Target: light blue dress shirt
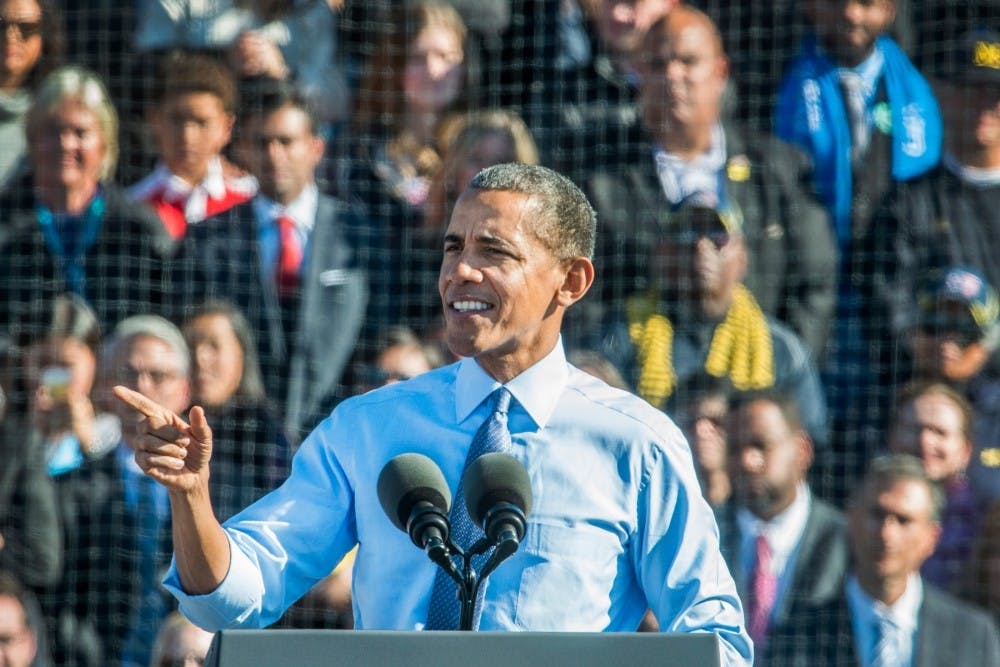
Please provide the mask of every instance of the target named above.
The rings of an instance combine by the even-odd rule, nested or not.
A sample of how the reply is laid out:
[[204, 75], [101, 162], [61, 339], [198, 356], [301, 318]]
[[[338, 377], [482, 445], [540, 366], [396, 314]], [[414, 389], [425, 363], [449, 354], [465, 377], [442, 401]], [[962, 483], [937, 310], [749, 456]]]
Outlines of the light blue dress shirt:
[[[714, 632], [721, 638], [723, 665], [751, 665], [752, 650], [735, 584], [721, 556], [715, 518], [700, 493], [688, 444], [670, 419], [635, 396], [615, 389], [567, 364], [561, 343], [545, 358], [507, 384], [516, 402], [508, 415], [514, 456], [527, 467], [535, 500], [521, 548], [488, 577], [480, 630], [587, 631], [635, 631], [648, 605], [655, 612], [663, 632]], [[421, 629], [425, 621], [437, 566], [387, 519], [377, 498], [376, 481], [385, 463], [399, 454], [418, 451], [437, 462], [453, 491], [458, 485], [470, 444], [489, 408], [484, 399], [499, 385], [470, 358], [343, 402], [301, 445], [286, 483], [224, 524], [232, 546], [230, 570], [219, 588], [205, 596], [185, 596], [174, 567], [165, 580], [185, 615], [207, 629], [267, 626], [323, 576], [357, 543], [353, 585], [355, 622], [358, 629]]]

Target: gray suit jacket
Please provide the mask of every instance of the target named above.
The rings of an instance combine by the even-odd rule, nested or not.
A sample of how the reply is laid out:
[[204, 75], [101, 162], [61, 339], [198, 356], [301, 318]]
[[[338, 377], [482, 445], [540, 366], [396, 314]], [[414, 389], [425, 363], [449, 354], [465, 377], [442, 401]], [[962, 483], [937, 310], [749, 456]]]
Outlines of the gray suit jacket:
[[[844, 580], [849, 564], [849, 550], [846, 534], [845, 520], [841, 512], [813, 495], [810, 511], [794, 562], [791, 582], [777, 609], [773, 612], [770, 633], [779, 632], [790, 624], [802, 610], [823, 606], [842, 594]], [[741, 534], [736, 517], [736, 503], [731, 503], [718, 511], [722, 551], [737, 582], [746, 581], [739, 556]], [[756, 665], [784, 664], [779, 656], [774, 656], [769, 645], [762, 652], [758, 649], [755, 661]], [[739, 590], [746, 610], [746, 591]]]
[[189, 228], [174, 273], [176, 297], [175, 319], [184, 319], [205, 299], [225, 299], [239, 306], [253, 326], [268, 396], [281, 408], [286, 429], [294, 441], [301, 440], [343, 394], [341, 380], [359, 340], [369, 300], [368, 270], [360, 262], [350, 230], [364, 227], [364, 222], [350, 209], [335, 199], [321, 194], [298, 299], [283, 304], [271, 276], [262, 275], [257, 224], [251, 201]]

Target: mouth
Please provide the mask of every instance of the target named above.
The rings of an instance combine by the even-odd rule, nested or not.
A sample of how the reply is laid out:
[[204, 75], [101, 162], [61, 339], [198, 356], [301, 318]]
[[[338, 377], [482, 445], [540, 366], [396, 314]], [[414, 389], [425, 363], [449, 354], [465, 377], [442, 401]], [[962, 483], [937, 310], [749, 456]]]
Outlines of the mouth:
[[450, 301], [448, 303], [449, 310], [460, 315], [472, 315], [486, 313], [495, 307], [490, 303], [479, 299], [469, 298], [463, 298]]

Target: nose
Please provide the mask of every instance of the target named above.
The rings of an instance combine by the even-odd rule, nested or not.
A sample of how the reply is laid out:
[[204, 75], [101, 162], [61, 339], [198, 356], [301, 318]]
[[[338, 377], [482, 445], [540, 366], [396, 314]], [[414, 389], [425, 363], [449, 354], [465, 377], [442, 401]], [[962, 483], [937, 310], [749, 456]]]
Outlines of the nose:
[[741, 449], [740, 460], [741, 469], [749, 473], [754, 473], [759, 471], [763, 468], [764, 458], [763, 453], [758, 449], [754, 447], [745, 447]]

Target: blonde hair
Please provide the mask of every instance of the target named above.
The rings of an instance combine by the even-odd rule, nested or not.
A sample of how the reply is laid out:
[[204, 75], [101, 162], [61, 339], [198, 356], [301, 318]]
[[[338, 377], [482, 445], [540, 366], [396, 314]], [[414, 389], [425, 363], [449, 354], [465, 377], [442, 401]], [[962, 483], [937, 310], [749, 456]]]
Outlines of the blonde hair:
[[104, 155], [100, 167], [99, 180], [103, 182], [111, 179], [116, 168], [119, 151], [118, 131], [119, 125], [118, 115], [101, 78], [91, 70], [77, 66], [65, 66], [52, 71], [40, 84], [26, 118], [26, 134], [30, 143], [38, 134], [42, 120], [53, 114], [64, 103], [71, 100], [80, 104], [97, 118], [104, 141]]

